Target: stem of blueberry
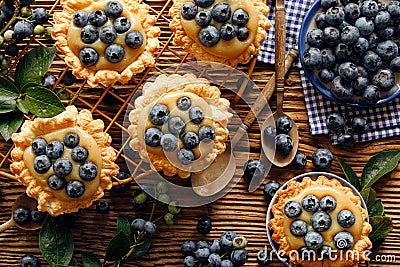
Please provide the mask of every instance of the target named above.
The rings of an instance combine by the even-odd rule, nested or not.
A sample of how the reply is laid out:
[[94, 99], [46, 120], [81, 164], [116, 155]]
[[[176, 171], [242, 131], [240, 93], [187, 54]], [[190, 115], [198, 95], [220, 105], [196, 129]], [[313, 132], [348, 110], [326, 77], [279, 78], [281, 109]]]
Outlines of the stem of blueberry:
[[19, 1], [16, 1], [15, 11], [14, 12], [13, 16], [10, 20], [4, 27], [0, 32], [0, 35], [3, 35], [6, 30], [18, 19], [19, 7], [18, 9], [19, 5]]

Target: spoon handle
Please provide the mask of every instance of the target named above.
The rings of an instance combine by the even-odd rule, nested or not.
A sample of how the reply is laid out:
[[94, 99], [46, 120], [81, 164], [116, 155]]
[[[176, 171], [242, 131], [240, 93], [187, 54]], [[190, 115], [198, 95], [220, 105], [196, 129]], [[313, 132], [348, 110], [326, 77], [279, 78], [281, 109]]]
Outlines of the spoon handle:
[[1, 233], [11, 227], [15, 226], [16, 224], [14, 220], [13, 219], [12, 217], [11, 219], [10, 219], [6, 222], [1, 225], [0, 226], [0, 233]]
[[286, 14], [285, 9], [284, 0], [276, 0], [276, 4], [275, 39], [275, 59], [276, 79], [277, 101], [277, 111], [282, 110], [283, 102], [284, 81], [285, 73], [285, 63], [286, 41]]

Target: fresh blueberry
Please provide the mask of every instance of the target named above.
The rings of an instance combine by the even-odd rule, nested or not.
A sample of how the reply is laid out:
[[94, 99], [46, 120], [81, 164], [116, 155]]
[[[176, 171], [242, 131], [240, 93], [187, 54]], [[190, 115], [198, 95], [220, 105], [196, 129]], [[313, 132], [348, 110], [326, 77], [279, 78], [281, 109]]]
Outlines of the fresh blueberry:
[[399, 57], [395, 57], [390, 63], [389, 68], [393, 71], [397, 73], [399, 73], [400, 71], [400, 57], [398, 56]]
[[320, 148], [313, 153], [312, 157], [312, 161], [315, 167], [319, 169], [328, 169], [331, 165], [333, 159], [333, 155], [332, 154], [328, 149]]
[[327, 45], [332, 47], [336, 45], [340, 42], [340, 33], [339, 29], [336, 28], [331, 26], [329, 26], [323, 29], [323, 39], [324, 41]]
[[224, 259], [221, 263], [221, 266], [219, 267], [234, 267], [234, 266], [232, 262], [233, 261], [231, 261], [227, 259], [225, 261]]
[[57, 79], [54, 75], [48, 74], [47, 74], [43, 77], [42, 82], [43, 86], [45, 86], [47, 88], [52, 89], [55, 85], [57, 83]]
[[86, 181], [90, 181], [94, 179], [97, 176], [98, 170], [97, 166], [93, 163], [88, 161], [79, 166], [79, 177]]
[[384, 28], [389, 26], [390, 24], [390, 20], [391, 18], [389, 12], [388, 12], [384, 10], [380, 10], [375, 17], [374, 21], [375, 23], [376, 28], [380, 29], [384, 29]]
[[92, 66], [96, 64], [98, 62], [99, 56], [96, 50], [92, 48], [88, 47], [85, 47], [81, 49], [79, 55], [80, 61], [86, 66]]
[[123, 16], [121, 16], [114, 20], [114, 27], [117, 33], [123, 33], [127, 32], [130, 28], [131, 27], [131, 23], [130, 23], [129, 19]]
[[240, 27], [239, 29], [238, 27], [237, 34], [237, 39], [240, 41], [245, 41], [249, 36], [249, 32], [248, 28], [244, 27]]
[[72, 19], [73, 23], [78, 27], [83, 27], [87, 25], [88, 21], [88, 14], [84, 11], [80, 10], [73, 14], [73, 18]]
[[31, 211], [27, 208], [23, 207], [19, 207], [15, 209], [13, 213], [13, 220], [18, 224], [25, 224], [31, 221], [30, 213]]
[[307, 195], [307, 196], [303, 198], [302, 202], [302, 206], [306, 211], [311, 212], [315, 212], [318, 210], [319, 206], [319, 201], [317, 197], [313, 195]]
[[377, 2], [372, 0], [367, 0], [362, 2], [360, 7], [361, 15], [371, 18], [375, 17], [378, 13], [379, 12], [379, 8]]
[[351, 59], [352, 53], [352, 46], [350, 46], [344, 43], [340, 43], [335, 47], [334, 52], [337, 62], [344, 62], [349, 60], [350, 57]]
[[59, 158], [54, 162], [53, 167], [54, 173], [59, 177], [63, 178], [70, 174], [72, 170], [72, 164], [70, 160], [66, 158]]
[[209, 248], [210, 246], [210, 245], [207, 241], [201, 240], [197, 242], [196, 245], [195, 250], [201, 249], [204, 248]]
[[369, 71], [371, 72], [375, 72], [379, 70], [381, 68], [382, 64], [382, 60], [377, 54], [372, 51], [369, 51], [365, 52], [361, 59], [361, 62], [364, 67]]
[[198, 6], [193, 2], [188, 2], [184, 3], [181, 9], [181, 14], [183, 18], [187, 20], [191, 20], [195, 18], [196, 15], [198, 10]]
[[46, 173], [50, 168], [51, 166], [51, 161], [48, 156], [44, 155], [38, 155], [34, 160], [34, 168], [37, 173], [42, 174]]
[[341, 132], [344, 127], [344, 119], [342, 115], [338, 113], [331, 113], [330, 115], [329, 113], [326, 119], [326, 125], [329, 130], [335, 133]]
[[197, 24], [203, 27], [208, 26], [210, 23], [212, 19], [211, 14], [208, 10], [200, 10], [195, 16], [195, 20]]
[[340, 64], [338, 68], [338, 72], [341, 79], [348, 81], [352, 81], [358, 78], [358, 70], [357, 65], [351, 62], [345, 62], [341, 64]]
[[291, 139], [289, 135], [285, 134], [279, 134], [275, 137], [275, 141], [276, 149], [277, 151], [284, 156], [285, 156], [289, 155], [292, 150], [293, 150], [294, 144], [293, 140]]
[[352, 226], [355, 222], [355, 218], [353, 213], [349, 210], [341, 210], [337, 216], [337, 220], [340, 226], [345, 227], [343, 228], [348, 228]]
[[316, 232], [315, 232], [311, 231], [313, 232], [309, 232], [305, 235], [304, 239], [306, 246], [310, 249], [318, 249], [321, 247], [322, 247], [324, 240], [323, 236], [320, 233]]
[[308, 228], [307, 223], [302, 220], [297, 219], [293, 221], [290, 226], [290, 231], [294, 236], [299, 237], [305, 236], [308, 230], [306, 229]]
[[182, 141], [185, 148], [190, 149], [194, 148], [199, 144], [200, 140], [197, 134], [189, 131], [190, 132], [186, 132], [182, 137]]
[[210, 252], [210, 253], [214, 253], [219, 254], [221, 250], [221, 248], [219, 240], [213, 240], [213, 241], [209, 248]]
[[333, 26], [339, 26], [344, 20], [345, 15], [343, 7], [335, 6], [334, 7], [330, 7], [326, 12], [326, 14], [325, 18], [328, 23]]
[[222, 25], [220, 30], [221, 34], [221, 38], [228, 41], [231, 40], [236, 37], [236, 32], [235, 27], [231, 24], [225, 23], [227, 24]]
[[304, 153], [298, 152], [297, 152], [293, 161], [294, 166], [298, 169], [304, 169], [306, 167], [307, 161], [307, 157]]
[[[121, 184], [112, 187], [112, 190], [117, 193], [124, 193], [129, 189], [130, 185], [131, 184], [127, 183], [125, 184]], [[117, 179], [122, 180], [126, 179], [130, 177], [126, 172], [120, 171], [116, 176]]]
[[244, 265], [247, 261], [248, 255], [248, 251], [245, 249], [236, 249], [231, 252], [230, 259], [232, 262], [234, 266], [240, 266]]
[[[26, 6], [30, 5], [35, 1], [33, 0], [21, 0], [20, 2], [20, 6]], [[4, 7], [8, 6], [10, 6], [8, 5], [12, 3], [7, 4], [7, 2], [6, 2]]]
[[46, 155], [51, 159], [55, 159], [60, 158], [64, 151], [64, 145], [60, 141], [56, 140], [48, 143], [46, 147]]
[[354, 243], [354, 239], [351, 233], [350, 233], [346, 231], [343, 231], [336, 234], [333, 239], [335, 247], [340, 250], [346, 250], [350, 249], [353, 245]]
[[355, 26], [359, 29], [360, 35], [364, 36], [368, 36], [373, 33], [374, 29], [374, 24], [373, 20], [370, 19], [365, 17], [359, 17], [355, 22]]
[[101, 29], [99, 35], [100, 39], [103, 43], [110, 44], [112, 44], [116, 38], [117, 37], [117, 33], [113, 26], [106, 26], [102, 28]]
[[291, 218], [295, 218], [299, 217], [302, 212], [302, 208], [300, 204], [298, 202], [294, 201], [288, 201], [285, 206], [284, 208], [284, 212], [287, 217]]
[[207, 261], [210, 254], [209, 248], [200, 248], [195, 251], [195, 257], [200, 261]]
[[49, 19], [49, 15], [46, 9], [42, 8], [35, 8], [32, 12], [31, 19], [33, 20], [35, 24], [42, 24], [47, 23]]
[[169, 152], [175, 151], [178, 147], [178, 140], [176, 136], [172, 134], [164, 134], [161, 138], [160, 144], [164, 151]]
[[304, 52], [303, 57], [303, 62], [306, 68], [311, 69], [317, 69], [321, 68], [322, 62], [322, 56], [321, 51], [317, 48], [313, 47], [310, 47]]
[[265, 177], [265, 169], [264, 165], [260, 160], [256, 159], [250, 159], [250, 160], [246, 162], [243, 168], [244, 170], [244, 177], [247, 179], [260, 179]]
[[125, 38], [125, 42], [128, 47], [136, 49], [141, 47], [143, 44], [144, 40], [143, 35], [139, 32], [134, 30], [127, 33]]
[[73, 148], [77, 146], [78, 145], [80, 140], [78, 135], [77, 134], [73, 132], [68, 132], [64, 137], [64, 142], [65, 146], [69, 148]]
[[336, 61], [336, 60], [335, 56], [331, 48], [325, 48], [320, 50], [321, 52], [322, 61], [321, 66], [323, 68], [330, 69], [335, 65]]
[[238, 26], [241, 27], [245, 26], [249, 20], [249, 15], [245, 10], [241, 9], [238, 9], [234, 11], [232, 18], [232, 22], [233, 24]]
[[32, 24], [26, 21], [18, 21], [14, 26], [14, 30], [16, 37], [17, 40], [21, 40], [33, 34], [33, 32], [34, 28]]
[[338, 76], [334, 78], [330, 85], [330, 90], [331, 92], [337, 99], [346, 101], [352, 98], [354, 93], [354, 91], [351, 85], [351, 83], [348, 84], [348, 83], [340, 78], [340, 76]]
[[100, 201], [96, 202], [96, 212], [100, 214], [108, 214], [110, 210], [110, 203], [105, 201]]
[[180, 97], [177, 101], [177, 105], [178, 109], [182, 110], [184, 111], [189, 109], [192, 103], [191, 102], [191, 101], [189, 97], [183, 96], [185, 97]]
[[314, 230], [318, 232], [322, 232], [327, 231], [330, 227], [332, 223], [332, 220], [330, 216], [326, 212], [322, 211], [316, 211], [311, 217], [311, 224]]
[[368, 129], [368, 125], [366, 119], [363, 117], [362, 117], [357, 116], [353, 118], [352, 123], [352, 129], [355, 134], [361, 135], [366, 133]]
[[76, 180], [71, 180], [66, 184], [65, 188], [67, 195], [71, 197], [72, 198], [78, 198], [84, 194], [85, 188], [84, 184], [80, 181]]
[[37, 209], [32, 210], [30, 214], [31, 216], [30, 215], [32, 222], [37, 223], [41, 223], [46, 219], [47, 215], [45, 212], [40, 211], [36, 208]]
[[337, 139], [338, 144], [339, 144], [345, 148], [350, 148], [354, 145], [355, 141], [354, 136], [350, 131], [345, 131], [345, 132], [340, 134]]
[[324, 197], [320, 200], [319, 205], [322, 211], [328, 212], [333, 211], [336, 207], [336, 199], [329, 195]]
[[107, 17], [104, 11], [102, 10], [94, 10], [90, 12], [88, 18], [90, 24], [96, 27], [99, 27], [104, 25], [107, 21]]
[[184, 121], [181, 117], [173, 117], [169, 119], [168, 124], [168, 129], [170, 133], [175, 135], [179, 135], [185, 131], [186, 125]]
[[357, 66], [358, 72], [359, 77], [368, 78], [369, 76], [368, 71], [365, 69], [366, 68], [360, 65]]
[[362, 100], [366, 103], [370, 105], [374, 105], [379, 99], [380, 96], [379, 89], [377, 86], [373, 85], [370, 85], [366, 87], [364, 92], [362, 96]]
[[276, 128], [274, 126], [270, 125], [264, 128], [264, 136], [267, 138], [271, 138], [275, 139], [275, 137], [277, 133]]
[[321, 12], [317, 13], [314, 20], [317, 27], [317, 28], [322, 29], [324, 29], [329, 26], [328, 22], [326, 20], [326, 16], [325, 12]]
[[264, 197], [268, 200], [272, 200], [272, 199], [277, 191], [278, 191], [281, 186], [281, 184], [273, 180], [270, 181], [264, 185], [263, 194], [264, 192]]
[[231, 10], [230, 6], [226, 3], [217, 3], [212, 9], [211, 13], [212, 17], [216, 22], [220, 23], [224, 23], [228, 21], [230, 19], [231, 15]]
[[282, 116], [278, 118], [276, 122], [276, 128], [278, 133], [282, 133], [287, 134], [291, 129], [293, 125], [292, 121], [289, 117], [285, 116]]
[[360, 16], [361, 12], [358, 4], [354, 3], [348, 3], [344, 8], [345, 15], [345, 19], [350, 22], [353, 22], [357, 20]]
[[115, 63], [120, 62], [124, 57], [125, 53], [124, 48], [120, 45], [116, 44], [112, 44], [108, 46], [105, 51], [105, 55], [108, 61]]
[[167, 106], [162, 104], [157, 104], [150, 110], [149, 114], [149, 118], [151, 122], [155, 125], [162, 125], [169, 120], [169, 110]]
[[345, 27], [351, 26], [353, 25], [346, 21], [343, 21], [338, 27], [341, 32]]
[[362, 37], [360, 37], [355, 43], [353, 46], [353, 47], [352, 51], [358, 55], [361, 55], [368, 50], [369, 46], [369, 44], [368, 40]]
[[31, 254], [27, 254], [21, 258], [20, 263], [20, 267], [40, 267], [41, 265], [40, 260], [35, 256]]
[[341, 33], [341, 42], [342, 42], [348, 45], [352, 45], [356, 43], [360, 36], [360, 33], [357, 27], [351, 26], [348, 26], [344, 27]]
[[212, 253], [208, 258], [208, 266], [213, 267], [220, 267], [221, 263], [221, 259], [219, 255], [215, 253]]
[[237, 235], [235, 232], [231, 231], [227, 231], [223, 233], [220, 238], [220, 244], [222, 248], [226, 250], [231, 248], [233, 244], [233, 239], [238, 236]]
[[310, 46], [315, 47], [320, 49], [323, 48], [324, 44], [323, 37], [323, 32], [321, 29], [315, 28], [309, 31], [308, 31], [306, 36], [307, 42]]
[[156, 230], [156, 226], [153, 222], [147, 221], [146, 221], [144, 225], [144, 229], [143, 227], [144, 232], [147, 236], [151, 236], [155, 234]]
[[390, 1], [387, 5], [387, 10], [391, 16], [392, 19], [396, 21], [398, 21], [400, 18], [400, 2], [398, 1]]
[[207, 142], [213, 140], [215, 137], [215, 131], [213, 127], [209, 126], [202, 126], [199, 130], [199, 135], [200, 141], [204, 141]]
[[105, 5], [105, 9], [104, 10], [106, 15], [111, 18], [118, 18], [121, 14], [123, 10], [123, 8], [122, 4], [118, 1], [110, 1]]
[[48, 178], [47, 182], [50, 188], [54, 190], [58, 190], [62, 189], [65, 185], [66, 184], [66, 180], [63, 178], [59, 177], [56, 175], [52, 175]]
[[198, 107], [194, 107], [189, 110], [189, 117], [192, 122], [196, 124], [200, 124], [204, 119], [204, 114], [202, 110]]
[[324, 11], [328, 10], [330, 7], [334, 7], [337, 6], [338, 2], [338, 0], [321, 0], [321, 7]]
[[14, 43], [10, 44], [6, 46], [4, 51], [6, 55], [8, 55], [12, 57], [14, 57], [18, 55], [19, 51], [19, 47]]
[[185, 267], [194, 267], [196, 266], [196, 262], [194, 258], [195, 257], [188, 255], [190, 256], [187, 256], [185, 257], [183, 262], [184, 266]]
[[259, 250], [257, 254], [257, 261], [258, 265], [263, 266], [264, 266], [268, 265], [271, 261], [270, 257], [270, 253], [267, 252], [269, 251], [263, 250]]
[[[192, 255], [196, 247], [195, 248], [195, 243], [192, 241], [185, 241], [181, 246], [181, 251], [184, 256], [188, 256]], [[143, 227], [144, 225], [144, 219], [143, 221]], [[141, 231], [140, 229], [139, 231]]]
[[42, 155], [46, 154], [46, 149], [47, 143], [45, 139], [41, 137], [36, 137], [38, 138], [35, 138], [31, 145], [33, 153], [36, 155]]
[[83, 43], [87, 44], [91, 44], [95, 42], [99, 37], [99, 33], [96, 27], [92, 25], [87, 25], [83, 27], [81, 33], [81, 39]]
[[194, 153], [190, 150], [184, 148], [180, 150], [179, 150], [177, 158], [182, 164], [187, 165], [191, 164], [195, 159], [195, 157]]
[[[73, 75], [72, 70], [67, 70], [61, 80], [60, 83], [66, 86], [69, 86], [75, 83], [76, 79], [77, 78]], [[60, 76], [63, 72], [63, 71], [62, 69], [60, 72]]]
[[75, 162], [79, 162], [80, 163], [86, 161], [86, 160], [88, 157], [88, 151], [85, 147], [81, 146], [76, 146], [76, 147], [72, 149], [71, 153], [71, 157]]
[[214, 2], [214, 0], [196, 0], [194, 1], [197, 6], [205, 8], [206, 7], [207, 7], [211, 6]]
[[373, 34], [370, 34], [368, 38], [369, 50], [375, 50], [377, 45], [378, 44], [380, 40], [377, 34], [375, 33], [371, 33]]
[[398, 56], [398, 47], [396, 43], [390, 40], [386, 40], [377, 44], [376, 50], [376, 54], [383, 60], [386, 61], [390, 61], [396, 57]]

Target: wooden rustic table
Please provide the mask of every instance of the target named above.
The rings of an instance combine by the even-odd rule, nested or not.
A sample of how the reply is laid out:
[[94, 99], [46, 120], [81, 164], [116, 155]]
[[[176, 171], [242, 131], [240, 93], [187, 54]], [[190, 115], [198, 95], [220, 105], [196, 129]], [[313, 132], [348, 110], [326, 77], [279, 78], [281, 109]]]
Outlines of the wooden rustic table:
[[[267, 205], [261, 187], [253, 193], [248, 192], [248, 182], [241, 179], [239, 183], [224, 197], [210, 204], [194, 208], [184, 208], [172, 227], [160, 222], [153, 243], [148, 253], [139, 260], [127, 262], [126, 266], [182, 266], [183, 256], [180, 252], [180, 246], [186, 240], [216, 240], [224, 230], [233, 230], [248, 238], [249, 261], [245, 266], [256, 266], [256, 252], [268, 244], [265, 224]], [[74, 104], [80, 108], [90, 109], [94, 117], [103, 119], [107, 130], [113, 138], [113, 146], [119, 154], [118, 163], [123, 171], [127, 169], [121, 147], [121, 135], [126, 107], [130, 97], [143, 81], [173, 64], [180, 64], [187, 61], [185, 52], [171, 44], [172, 34], [168, 26], [170, 19], [168, 11], [172, 1], [153, 0], [145, 2], [152, 6], [151, 13], [157, 16], [157, 25], [163, 30], [160, 39], [162, 48], [157, 54], [156, 66], [135, 77], [128, 85], [116, 85], [113, 90], [101, 87], [92, 89], [85, 86], [84, 80], [79, 80], [67, 89], [71, 96], [80, 93]], [[366, 143], [358, 143], [351, 149], [347, 150], [331, 145], [328, 136], [314, 136], [310, 134], [307, 114], [298, 70], [292, 70], [287, 74], [284, 106], [285, 112], [294, 119], [298, 127], [300, 138], [299, 151], [303, 152], [310, 158], [312, 153], [319, 147], [329, 148], [334, 153], [334, 162], [329, 172], [343, 176], [338, 160], [346, 161], [360, 176], [363, 165], [375, 153], [390, 149], [400, 149], [400, 137], [389, 138]], [[76, 213], [76, 221], [72, 230], [75, 243], [74, 256], [79, 260], [82, 252], [90, 252], [104, 256], [104, 250], [115, 230], [117, 215], [124, 214], [135, 216], [131, 206], [132, 194], [138, 187], [133, 181], [130, 190], [122, 194], [107, 192], [104, 199], [112, 204], [109, 215], [97, 215], [94, 206]], [[383, 202], [387, 215], [393, 218], [394, 229], [377, 252], [381, 255], [395, 255], [397, 262], [372, 262], [372, 266], [398, 266], [400, 261], [400, 167], [398, 166], [393, 172], [382, 179], [373, 187]], [[48, 265], [41, 256], [38, 244], [39, 230], [29, 231], [12, 228], [0, 234], [0, 266], [17, 266], [21, 257], [28, 252], [40, 257], [43, 267]], [[26, 189], [16, 182], [0, 176], [0, 223], [9, 219], [12, 202]], [[237, 67], [247, 73], [252, 71], [251, 78], [261, 88], [266, 84], [273, 72], [274, 67], [257, 62], [253, 69], [251, 63]], [[310, 159], [305, 170], [296, 170], [290, 167], [282, 168], [272, 167], [264, 182], [274, 179], [282, 183], [302, 173], [314, 170]], [[258, 125], [254, 124], [248, 131], [251, 144], [250, 158], [258, 157], [260, 152], [260, 133]], [[9, 173], [11, 143], [0, 140], [0, 169]], [[204, 237], [196, 231], [197, 220], [203, 215], [207, 215], [211, 218], [213, 226], [212, 232]], [[57, 75], [66, 68], [61, 56], [57, 55], [49, 73]], [[240, 101], [233, 108], [241, 118], [245, 117], [250, 109], [246, 104]], [[38, 0], [34, 4], [49, 9], [54, 6], [55, 10], [60, 10], [59, 2]], [[29, 41], [28, 47], [36, 47], [42, 45], [52, 45], [52, 41], [41, 39]], [[223, 91], [223, 96], [232, 100], [234, 96], [227, 91]], [[276, 103], [273, 95], [269, 103], [273, 111]], [[272, 266], [284, 266], [278, 260], [274, 259]], [[148, 216], [148, 211], [138, 216]]]

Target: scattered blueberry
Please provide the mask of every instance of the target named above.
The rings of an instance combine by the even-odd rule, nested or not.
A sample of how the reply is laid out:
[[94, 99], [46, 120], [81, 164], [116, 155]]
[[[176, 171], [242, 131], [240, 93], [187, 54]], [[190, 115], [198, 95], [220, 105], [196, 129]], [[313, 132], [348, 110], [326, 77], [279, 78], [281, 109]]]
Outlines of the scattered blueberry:
[[327, 231], [330, 227], [332, 223], [332, 220], [328, 213], [327, 213], [323, 211], [316, 211], [311, 217], [311, 224], [314, 230], [318, 232], [322, 232]]
[[164, 134], [161, 138], [160, 144], [164, 151], [169, 152], [175, 151], [178, 147], [178, 140], [176, 136], [172, 134]]
[[89, 161], [87, 161], [79, 166], [79, 177], [86, 181], [90, 181], [94, 179], [97, 176], [98, 170], [97, 166], [93, 163]]
[[177, 101], [177, 105], [178, 109], [183, 110], [188, 110], [190, 107], [192, 103], [191, 102], [190, 98], [185, 96], [184, 97], [180, 97]]
[[238, 9], [234, 11], [232, 18], [232, 22], [233, 24], [238, 26], [241, 27], [245, 26], [249, 20], [249, 15], [245, 10], [241, 9]]
[[83, 27], [87, 25], [88, 21], [88, 14], [84, 11], [81, 10], [74, 13], [73, 18], [72, 20], [75, 25], [79, 27]]
[[337, 143], [341, 145], [345, 148], [350, 148], [354, 145], [355, 141], [354, 136], [350, 131], [346, 131], [343, 133], [339, 134], [337, 141], [339, 142]]
[[199, 135], [200, 141], [210, 141], [214, 139], [215, 137], [215, 131], [213, 127], [209, 126], [202, 126], [199, 130]]
[[345, 228], [349, 228], [351, 226], [355, 223], [355, 218], [353, 213], [349, 210], [343, 210], [341, 211], [340, 211], [337, 217], [337, 222], [338, 220], [339, 225]]
[[285, 215], [290, 218], [295, 218], [299, 217], [302, 211], [302, 207], [301, 206], [298, 202], [294, 201], [289, 201], [285, 204], [284, 211]]
[[192, 163], [195, 159], [195, 157], [194, 153], [190, 150], [184, 148], [180, 150], [179, 149], [178, 156], [177, 155], [178, 159], [183, 165], [188, 165]]
[[323, 236], [319, 233], [315, 232], [311, 231], [313, 232], [309, 232], [305, 235], [304, 239], [306, 246], [310, 249], [318, 249], [321, 247], [322, 247], [324, 240]]
[[20, 267], [40, 267], [41, 265], [40, 260], [35, 256], [31, 254], [27, 254], [21, 258], [20, 263]]
[[153, 222], [147, 221], [146, 221], [144, 225], [144, 228], [143, 229], [145, 233], [147, 236], [151, 236], [155, 234], [156, 230], [156, 226]]
[[218, 29], [215, 26], [209, 25], [206, 27], [202, 28], [199, 32], [198, 37], [201, 44], [207, 47], [211, 47], [215, 45], [216, 45], [220, 38], [220, 33]]
[[54, 87], [57, 81], [57, 79], [54, 75], [50, 75], [46, 74], [43, 78], [42, 83], [44, 87], [45, 85], [45, 87], [50, 89]]
[[307, 161], [307, 157], [304, 153], [298, 152], [297, 152], [293, 161], [294, 166], [298, 169], [304, 169], [306, 167]]
[[221, 34], [221, 38], [228, 41], [231, 40], [236, 37], [236, 31], [234, 26], [230, 24], [227, 23], [227, 24], [222, 25], [220, 30]]
[[[112, 187], [112, 190], [117, 193], [124, 193], [129, 189], [130, 185], [129, 183], [124, 183], [126, 184], [121, 184]], [[126, 172], [120, 171], [116, 176], [117, 179], [122, 180], [129, 178], [129, 176]]]
[[34, 160], [34, 168], [37, 173], [42, 174], [46, 173], [50, 168], [51, 166], [51, 161], [48, 156], [44, 155], [38, 155]]
[[71, 197], [72, 198], [78, 198], [84, 194], [85, 188], [84, 184], [80, 181], [76, 180], [71, 180], [66, 184], [65, 188], [67, 195]]
[[121, 61], [124, 57], [125, 53], [124, 48], [120, 45], [116, 44], [112, 44], [108, 46], [105, 51], [105, 56], [107, 60], [113, 63], [117, 63]]
[[150, 110], [149, 114], [149, 118], [151, 122], [155, 125], [163, 125], [169, 118], [169, 110], [167, 106], [162, 104], [157, 104]]
[[214, 267], [220, 267], [221, 263], [221, 259], [219, 255], [215, 253], [212, 253], [208, 258], [208, 263], [209, 265], [207, 266]]
[[217, 3], [212, 9], [211, 13], [212, 17], [215, 21], [219, 23], [223, 23], [229, 20], [231, 16], [231, 10], [230, 6], [226, 3]]
[[284, 156], [285, 156], [289, 155], [292, 150], [294, 146], [294, 143], [290, 136], [286, 134], [278, 134], [275, 138], [276, 150]]
[[105, 7], [104, 11], [107, 16], [111, 18], [118, 18], [121, 14], [123, 10], [123, 8], [122, 4], [118, 1], [109, 1], [105, 6]]
[[99, 27], [104, 25], [107, 21], [107, 17], [104, 11], [102, 10], [94, 10], [90, 12], [88, 18], [90, 24], [96, 27]]
[[213, 240], [213, 241], [210, 246], [209, 249], [211, 253], [216, 253], [216, 254], [220, 253], [221, 249], [221, 248], [219, 240]]
[[195, 267], [195, 261], [194, 257], [189, 255], [190, 256], [186, 256], [183, 262], [184, 266], [185, 267]]
[[196, 124], [200, 124], [204, 119], [204, 114], [202, 110], [198, 107], [191, 107], [189, 111], [189, 117], [192, 122]]
[[193, 132], [189, 131], [190, 132], [186, 132], [182, 137], [182, 142], [185, 148], [190, 149], [194, 148], [199, 144], [200, 140], [197, 134]]
[[334, 133], [338, 133], [341, 132], [344, 127], [344, 119], [342, 115], [338, 113], [329, 113], [326, 119], [326, 125], [329, 130]]
[[197, 224], [197, 231], [201, 234], [206, 234], [210, 233], [210, 232], [212, 228], [212, 224], [210, 218], [206, 216], [202, 216], [204, 217], [201, 217]]
[[31, 146], [34, 154], [40, 156], [38, 155], [42, 155], [46, 154], [46, 149], [47, 143], [45, 139], [41, 137], [38, 137], [34, 139]]
[[33, 34], [33, 32], [34, 28], [32, 24], [26, 21], [18, 21], [14, 26], [14, 31], [17, 40], [21, 40]]
[[46, 9], [42, 8], [35, 8], [32, 12], [31, 19], [33, 20], [35, 24], [42, 24], [47, 23], [49, 19], [49, 15]]
[[287, 134], [291, 129], [293, 125], [292, 121], [289, 117], [285, 116], [282, 116], [278, 118], [276, 122], [276, 128], [278, 133], [282, 133]]
[[81, 33], [81, 39], [83, 43], [87, 44], [91, 44], [95, 42], [99, 37], [99, 33], [96, 27], [92, 25], [87, 25], [83, 27]]
[[352, 121], [352, 130], [353, 130], [355, 134], [359, 134], [360, 135], [365, 134], [368, 129], [368, 125], [366, 119], [362, 117], [354, 117]]
[[[67, 70], [61, 80], [60, 83], [66, 86], [69, 86], [75, 83], [76, 79], [77, 78], [73, 75], [72, 70]], [[61, 74], [64, 71], [60, 71], [60, 76]]]
[[318, 210], [319, 206], [319, 201], [317, 197], [313, 195], [307, 195], [302, 201], [302, 206], [306, 211], [311, 212], [315, 212]]
[[278, 191], [281, 186], [281, 184], [273, 180], [265, 184], [264, 187], [263, 191], [264, 195], [267, 200], [272, 200], [272, 199], [277, 191]]
[[307, 231], [307, 227], [308, 227], [306, 222], [302, 220], [298, 219], [297, 219], [293, 221], [290, 226], [290, 230], [293, 235], [297, 237], [305, 236], [308, 230]]
[[110, 203], [106, 201], [100, 201], [96, 202], [96, 212], [100, 214], [108, 214], [110, 210]]
[[100, 39], [103, 43], [110, 44], [112, 44], [117, 37], [117, 33], [113, 26], [106, 26], [102, 28], [101, 29], [99, 35]]
[[238, 236], [237, 235], [235, 232], [231, 231], [227, 231], [223, 233], [220, 238], [220, 244], [223, 249], [229, 249], [231, 248], [233, 244], [233, 239]]
[[210, 246], [210, 245], [207, 241], [201, 240], [197, 242], [196, 245], [195, 250], [198, 250], [204, 248], [209, 248]]
[[325, 196], [320, 200], [319, 205], [322, 211], [328, 212], [333, 211], [336, 207], [336, 199], [331, 196]]
[[201, 10], [196, 14], [195, 19], [196, 23], [201, 26], [204, 27], [209, 25], [212, 19], [210, 12], [206, 10]]
[[31, 218], [30, 214], [30, 210], [27, 208], [23, 207], [19, 207], [15, 209], [13, 213], [13, 220], [18, 224], [25, 224], [29, 222], [30, 222]]
[[131, 31], [127, 33], [125, 38], [125, 42], [128, 47], [136, 49], [141, 47], [143, 44], [144, 40], [143, 36], [140, 32], [136, 31]]
[[52, 175], [48, 178], [47, 182], [50, 188], [54, 190], [58, 190], [62, 189], [65, 185], [66, 184], [66, 180], [63, 178], [59, 177], [56, 175]]
[[30, 214], [31, 216], [30, 215], [32, 222], [36, 223], [40, 223], [44, 222], [45, 218], [46, 220], [47, 214], [44, 212], [40, 211], [36, 208], [37, 209], [32, 210]]
[[145, 133], [144, 137], [146, 145], [153, 147], [156, 147], [160, 145], [161, 143], [161, 139], [163, 135], [163, 133], [157, 128], [150, 128], [146, 130]]
[[264, 179], [265, 175], [265, 167], [263, 163], [260, 160], [256, 159], [249, 159], [245, 164], [243, 168], [244, 170], [244, 177], [247, 179]]
[[72, 170], [72, 164], [70, 160], [66, 158], [59, 158], [54, 162], [53, 167], [54, 173], [59, 177], [63, 178], [70, 174]]
[[230, 259], [232, 262], [234, 266], [239, 266], [244, 265], [247, 261], [248, 255], [248, 251], [245, 249], [236, 249], [231, 252]]
[[128, 31], [130, 29], [131, 25], [131, 24], [128, 18], [121, 16], [114, 20], [114, 29], [115, 29], [117, 33], [124, 33]]
[[181, 9], [181, 14], [183, 18], [187, 20], [191, 20], [195, 18], [196, 15], [198, 10], [198, 6], [193, 2], [188, 2], [184, 3]]
[[[196, 248], [195, 243], [192, 241], [186, 241], [182, 244], [181, 249], [181, 251], [183, 255], [188, 256], [193, 255], [194, 252]], [[144, 226], [144, 221], [143, 224]]]
[[224, 260], [221, 262], [221, 266], [219, 267], [234, 267], [233, 263], [231, 262], [233, 261], [228, 260]]
[[328, 149], [320, 148], [313, 153], [312, 157], [312, 161], [315, 167], [319, 169], [328, 169], [331, 165], [333, 159], [333, 155], [332, 154]]

